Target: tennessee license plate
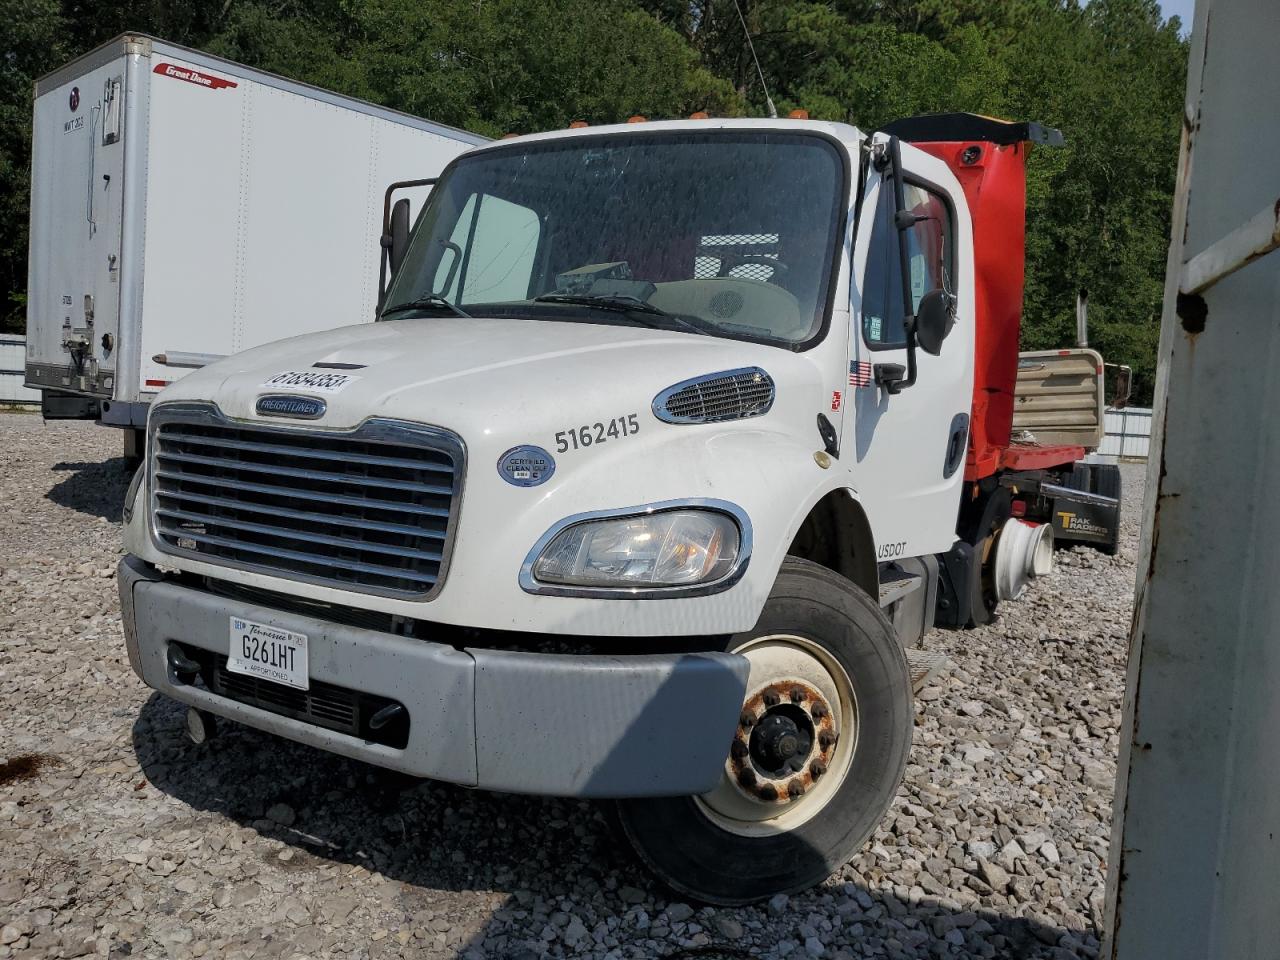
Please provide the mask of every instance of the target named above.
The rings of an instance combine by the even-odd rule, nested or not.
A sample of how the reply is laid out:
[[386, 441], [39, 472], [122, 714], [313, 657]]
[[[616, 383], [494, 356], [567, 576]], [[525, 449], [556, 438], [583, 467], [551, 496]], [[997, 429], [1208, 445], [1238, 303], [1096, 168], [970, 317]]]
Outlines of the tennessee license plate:
[[233, 673], [248, 675], [303, 690], [309, 689], [307, 636], [272, 626], [234, 617], [230, 617], [230, 643], [227, 669]]

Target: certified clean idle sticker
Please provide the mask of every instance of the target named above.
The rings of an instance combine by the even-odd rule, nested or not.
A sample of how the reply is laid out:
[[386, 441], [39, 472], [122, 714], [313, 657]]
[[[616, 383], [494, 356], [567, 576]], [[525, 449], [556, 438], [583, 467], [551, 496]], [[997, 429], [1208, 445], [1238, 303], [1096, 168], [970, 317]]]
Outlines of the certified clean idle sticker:
[[313, 371], [286, 371], [275, 375], [262, 383], [261, 387], [274, 389], [289, 388], [324, 394], [335, 394], [340, 392], [352, 383], [356, 382], [360, 377], [342, 373], [328, 373]]
[[555, 470], [555, 461], [547, 451], [539, 447], [531, 445], [521, 445], [507, 451], [498, 459], [497, 466], [499, 474], [507, 482], [518, 487], [531, 487], [543, 483], [551, 477]]

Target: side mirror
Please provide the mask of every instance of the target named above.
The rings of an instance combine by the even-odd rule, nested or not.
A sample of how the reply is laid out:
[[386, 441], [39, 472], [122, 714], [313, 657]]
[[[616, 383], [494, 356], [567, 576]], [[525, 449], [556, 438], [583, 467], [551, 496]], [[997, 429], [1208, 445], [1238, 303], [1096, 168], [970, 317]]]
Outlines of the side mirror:
[[1104, 364], [1105, 377], [1110, 378], [1113, 386], [1113, 392], [1110, 402], [1110, 406], [1115, 409], [1121, 409], [1125, 407], [1130, 397], [1132, 373], [1131, 366], [1117, 364]]
[[379, 241], [382, 253], [379, 258], [378, 307], [380, 313], [388, 287], [388, 267], [393, 274], [400, 265], [408, 248], [410, 207], [408, 198], [403, 198], [392, 205], [392, 196], [397, 190], [434, 185], [437, 178], [390, 183], [384, 194], [382, 221], [383, 228]]
[[399, 268], [404, 258], [409, 243], [410, 211], [410, 202], [408, 198], [402, 198], [393, 205], [390, 217], [389, 228], [389, 245], [388, 250], [390, 271], [393, 275]]
[[932, 356], [940, 355], [942, 344], [954, 325], [951, 296], [942, 289], [933, 289], [923, 295], [916, 314], [915, 326], [916, 340], [921, 349]]

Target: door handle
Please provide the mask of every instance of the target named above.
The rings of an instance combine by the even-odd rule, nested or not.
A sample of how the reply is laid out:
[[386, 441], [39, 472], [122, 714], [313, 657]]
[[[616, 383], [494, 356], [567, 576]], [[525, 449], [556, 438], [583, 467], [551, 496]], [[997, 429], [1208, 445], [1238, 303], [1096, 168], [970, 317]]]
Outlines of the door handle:
[[969, 421], [969, 416], [965, 413], [955, 414], [951, 423], [945, 457], [943, 475], [944, 479], [950, 478], [956, 471], [965, 458]]
[[875, 381], [878, 386], [889, 386], [892, 392], [898, 392], [891, 389], [892, 385], [906, 379], [906, 366], [898, 363], [876, 363], [873, 368]]

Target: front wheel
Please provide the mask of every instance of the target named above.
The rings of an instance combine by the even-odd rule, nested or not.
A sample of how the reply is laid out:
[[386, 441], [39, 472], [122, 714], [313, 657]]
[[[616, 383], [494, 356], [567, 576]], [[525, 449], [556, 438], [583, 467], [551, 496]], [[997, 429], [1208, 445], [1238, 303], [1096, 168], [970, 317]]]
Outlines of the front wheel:
[[822, 881], [857, 851], [885, 814], [900, 783], [911, 742], [913, 715], [909, 674], [901, 644], [876, 603], [856, 586], [825, 568], [801, 559], [787, 558], [756, 628], [732, 638], [726, 648], [747, 658], [750, 668], [744, 706], [719, 785], [704, 796], [620, 801], [619, 818], [626, 836], [648, 867], [676, 891], [707, 902], [731, 906], [804, 889]]

